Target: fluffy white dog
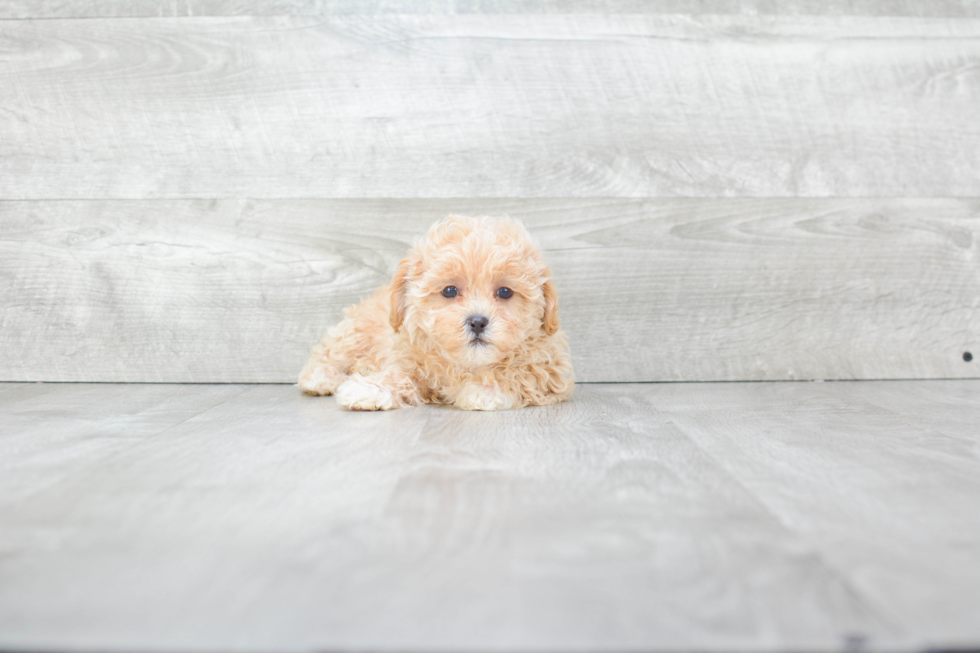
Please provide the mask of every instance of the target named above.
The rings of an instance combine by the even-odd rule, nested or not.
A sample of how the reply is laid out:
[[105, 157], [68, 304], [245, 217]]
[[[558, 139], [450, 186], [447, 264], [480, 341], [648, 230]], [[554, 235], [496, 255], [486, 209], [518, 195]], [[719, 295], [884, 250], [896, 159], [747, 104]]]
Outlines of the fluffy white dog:
[[556, 291], [542, 254], [520, 222], [507, 218], [452, 216], [433, 226], [400, 263], [391, 283], [363, 302], [344, 310], [346, 317], [325, 336], [300, 374], [299, 387], [313, 395], [335, 394], [340, 404], [351, 410], [385, 410], [424, 403], [449, 403], [466, 410], [496, 410], [555, 403], [567, 399], [574, 391], [574, 378], [565, 334], [559, 327]]

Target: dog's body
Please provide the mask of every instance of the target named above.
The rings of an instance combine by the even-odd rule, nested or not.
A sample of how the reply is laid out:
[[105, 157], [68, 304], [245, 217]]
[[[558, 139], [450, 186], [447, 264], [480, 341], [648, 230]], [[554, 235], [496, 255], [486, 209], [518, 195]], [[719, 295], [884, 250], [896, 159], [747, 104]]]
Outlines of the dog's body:
[[384, 410], [423, 403], [449, 403], [467, 410], [494, 410], [555, 403], [568, 398], [574, 390], [574, 380], [566, 338], [559, 328], [556, 291], [539, 250], [520, 223], [509, 219], [451, 217], [433, 227], [400, 264], [392, 282], [361, 303], [346, 310], [344, 321], [328, 332], [301, 373], [299, 383], [302, 390], [315, 395], [336, 394], [340, 404], [352, 410]]

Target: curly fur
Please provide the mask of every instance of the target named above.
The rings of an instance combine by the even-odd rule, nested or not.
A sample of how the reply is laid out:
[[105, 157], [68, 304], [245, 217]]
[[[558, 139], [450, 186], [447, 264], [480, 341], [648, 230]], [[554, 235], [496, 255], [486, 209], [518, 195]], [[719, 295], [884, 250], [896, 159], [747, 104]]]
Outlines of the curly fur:
[[[449, 403], [466, 410], [494, 410], [555, 403], [568, 398], [574, 390], [574, 378], [565, 333], [560, 330], [556, 290], [540, 251], [520, 222], [507, 218], [451, 216], [433, 226], [400, 263], [392, 282], [358, 305], [346, 309], [343, 321], [327, 333], [300, 374], [299, 385], [304, 392], [316, 395], [336, 394], [340, 404], [351, 410], [383, 410], [424, 403]], [[477, 314], [489, 320], [484, 332], [476, 335], [466, 321]], [[458, 287], [458, 296], [449, 299], [441, 293], [448, 286]], [[496, 293], [502, 286], [514, 291], [509, 299], [500, 299]]]

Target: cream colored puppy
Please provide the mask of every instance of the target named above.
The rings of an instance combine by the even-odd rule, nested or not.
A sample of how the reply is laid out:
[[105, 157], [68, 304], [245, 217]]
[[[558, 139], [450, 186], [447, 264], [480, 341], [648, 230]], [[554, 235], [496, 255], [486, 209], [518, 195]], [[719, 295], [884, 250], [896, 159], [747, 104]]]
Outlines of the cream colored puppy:
[[400, 263], [391, 283], [360, 304], [346, 309], [343, 321], [327, 333], [300, 374], [299, 387], [313, 395], [335, 394], [340, 404], [351, 410], [385, 410], [424, 403], [449, 403], [466, 410], [494, 410], [555, 403], [566, 399], [573, 393], [574, 381], [566, 337], [559, 327], [556, 290], [540, 252], [521, 223], [508, 218], [452, 216], [433, 226]]

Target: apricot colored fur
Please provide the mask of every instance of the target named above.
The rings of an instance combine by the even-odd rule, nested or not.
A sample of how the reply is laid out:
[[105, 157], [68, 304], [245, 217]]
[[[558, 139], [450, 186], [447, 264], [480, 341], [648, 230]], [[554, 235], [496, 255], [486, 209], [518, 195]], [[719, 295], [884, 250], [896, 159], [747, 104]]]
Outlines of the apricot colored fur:
[[[325, 336], [300, 374], [299, 385], [304, 392], [316, 395], [336, 394], [340, 404], [352, 410], [383, 410], [424, 403], [448, 403], [468, 410], [494, 410], [555, 403], [568, 398], [574, 390], [574, 377], [565, 333], [560, 330], [556, 292], [549, 270], [537, 246], [519, 221], [506, 218], [452, 216], [433, 226], [400, 263], [392, 282], [361, 303], [344, 310], [345, 318]], [[466, 321], [477, 314], [490, 321], [482, 334], [473, 334]], [[458, 296], [449, 299], [441, 293], [448, 285], [458, 289]], [[496, 293], [502, 286], [514, 291], [509, 299], [501, 299]]]

